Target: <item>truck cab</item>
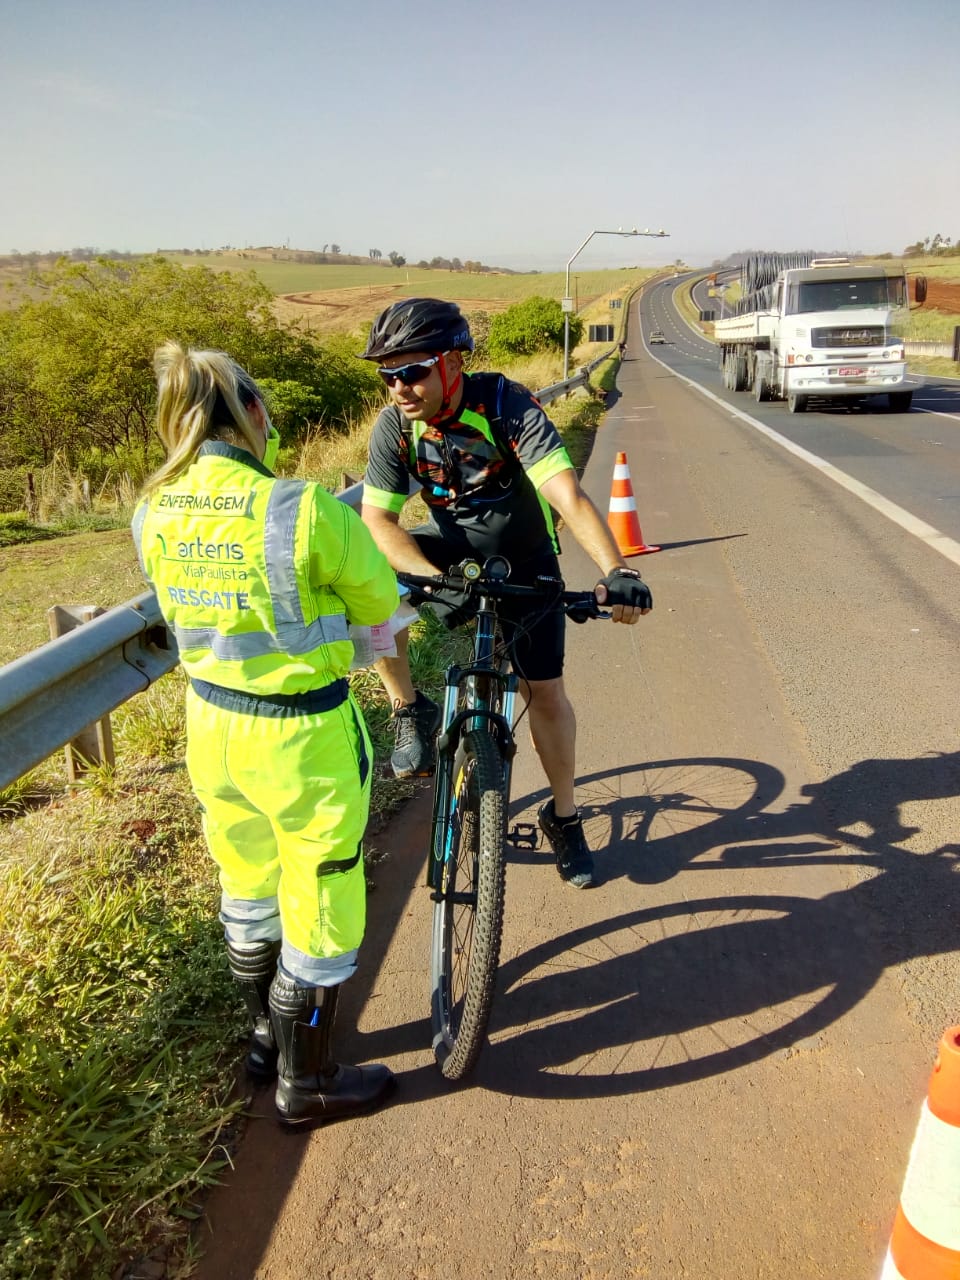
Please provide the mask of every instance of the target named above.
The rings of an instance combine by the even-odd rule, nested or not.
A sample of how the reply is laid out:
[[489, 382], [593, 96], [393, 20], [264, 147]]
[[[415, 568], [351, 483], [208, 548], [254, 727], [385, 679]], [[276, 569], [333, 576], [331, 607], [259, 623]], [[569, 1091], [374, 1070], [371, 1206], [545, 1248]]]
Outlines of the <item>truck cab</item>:
[[783, 270], [774, 282], [748, 301], [752, 309], [715, 324], [715, 337], [720, 345], [726, 384], [736, 390], [753, 389], [758, 400], [785, 399], [791, 412], [805, 412], [811, 398], [833, 401], [885, 394], [892, 412], [908, 411], [913, 394], [906, 382], [903, 334], [908, 312], [907, 286], [903, 272], [878, 266], [854, 266], [839, 260], [815, 260], [808, 266]]

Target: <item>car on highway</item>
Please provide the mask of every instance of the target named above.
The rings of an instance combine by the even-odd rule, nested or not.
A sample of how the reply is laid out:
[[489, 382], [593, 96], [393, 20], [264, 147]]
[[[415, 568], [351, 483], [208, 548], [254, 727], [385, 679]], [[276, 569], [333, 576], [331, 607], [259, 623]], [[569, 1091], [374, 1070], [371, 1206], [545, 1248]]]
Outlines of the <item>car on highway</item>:
[[649, 339], [650, 344], [661, 343], [665, 343], [665, 338], [663, 333], [660, 329], [655, 329], [650, 332]]

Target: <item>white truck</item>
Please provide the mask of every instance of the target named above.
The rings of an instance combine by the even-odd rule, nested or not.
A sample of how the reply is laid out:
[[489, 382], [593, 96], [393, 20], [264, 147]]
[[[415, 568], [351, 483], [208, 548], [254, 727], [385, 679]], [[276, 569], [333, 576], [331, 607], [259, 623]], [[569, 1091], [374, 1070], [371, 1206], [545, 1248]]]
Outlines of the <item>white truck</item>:
[[851, 265], [844, 259], [814, 259], [801, 266], [786, 266], [772, 254], [765, 262], [752, 261], [751, 272], [743, 271], [743, 279], [750, 285], [737, 304], [738, 313], [715, 321], [714, 335], [720, 349], [724, 386], [735, 391], [752, 390], [757, 401], [785, 399], [791, 413], [805, 412], [811, 399], [835, 400], [885, 395], [891, 412], [908, 412], [913, 392], [907, 382], [903, 335], [909, 307], [906, 279], [902, 269], [882, 266]]

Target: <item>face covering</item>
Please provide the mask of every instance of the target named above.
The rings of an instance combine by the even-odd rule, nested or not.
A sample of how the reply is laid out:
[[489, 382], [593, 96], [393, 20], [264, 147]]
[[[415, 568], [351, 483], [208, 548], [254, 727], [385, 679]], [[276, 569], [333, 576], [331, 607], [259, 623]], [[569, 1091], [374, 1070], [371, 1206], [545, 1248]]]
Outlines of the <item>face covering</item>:
[[268, 417], [268, 433], [262, 462], [270, 471], [274, 471], [278, 455], [280, 444], [280, 437], [278, 432]]

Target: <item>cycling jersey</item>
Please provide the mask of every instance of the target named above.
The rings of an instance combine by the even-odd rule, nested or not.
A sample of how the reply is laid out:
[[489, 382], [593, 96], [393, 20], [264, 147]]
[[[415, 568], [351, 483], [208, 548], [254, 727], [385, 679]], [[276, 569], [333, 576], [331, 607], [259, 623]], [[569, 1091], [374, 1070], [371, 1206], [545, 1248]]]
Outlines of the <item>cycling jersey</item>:
[[529, 390], [495, 372], [464, 375], [464, 393], [455, 417], [439, 425], [407, 420], [395, 405], [384, 407], [375, 424], [370, 443], [363, 502], [398, 514], [409, 496], [411, 475], [419, 485], [433, 525], [456, 556], [460, 554], [504, 555], [516, 564], [558, 548], [550, 506], [538, 493], [544, 482], [573, 465], [554, 426]]

